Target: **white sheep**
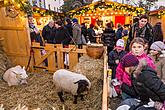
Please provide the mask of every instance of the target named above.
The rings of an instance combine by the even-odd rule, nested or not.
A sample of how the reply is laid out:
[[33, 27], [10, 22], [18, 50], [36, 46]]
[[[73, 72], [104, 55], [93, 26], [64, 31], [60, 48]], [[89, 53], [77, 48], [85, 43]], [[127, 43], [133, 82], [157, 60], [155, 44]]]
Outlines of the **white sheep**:
[[27, 80], [28, 75], [26, 74], [25, 67], [22, 68], [19, 64], [18, 66], [13, 67], [8, 69], [3, 75], [3, 79], [7, 82], [9, 86], [23, 84], [27, 84], [26, 78]]
[[64, 69], [59, 69], [61, 70], [58, 70], [54, 73], [53, 78], [53, 82], [55, 83], [57, 92], [60, 99], [62, 103], [63, 101], [64, 103], [64, 100], [62, 96], [63, 95], [63, 91], [70, 93], [73, 95], [74, 95], [74, 102], [72, 103], [76, 104], [77, 103], [77, 99], [79, 95], [80, 96], [82, 101], [83, 99], [84, 94], [83, 96], [83, 94], [84, 92], [89, 90], [91, 86], [91, 84], [89, 80], [84, 75], [72, 72]]

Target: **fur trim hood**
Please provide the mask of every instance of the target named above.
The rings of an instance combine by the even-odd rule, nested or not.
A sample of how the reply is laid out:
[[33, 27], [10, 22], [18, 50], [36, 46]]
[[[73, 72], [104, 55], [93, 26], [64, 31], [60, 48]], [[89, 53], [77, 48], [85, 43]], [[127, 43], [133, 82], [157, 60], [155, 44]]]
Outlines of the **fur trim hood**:
[[137, 75], [140, 74], [143, 69], [147, 66], [147, 62], [146, 59], [141, 59], [140, 58], [139, 63], [137, 67], [133, 73]]

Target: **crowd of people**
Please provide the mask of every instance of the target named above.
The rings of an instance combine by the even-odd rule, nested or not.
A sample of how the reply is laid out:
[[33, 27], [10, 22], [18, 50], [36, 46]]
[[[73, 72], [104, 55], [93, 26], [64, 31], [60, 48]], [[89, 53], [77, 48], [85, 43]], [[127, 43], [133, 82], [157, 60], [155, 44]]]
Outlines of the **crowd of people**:
[[30, 31], [31, 41], [34, 42], [38, 42], [42, 45], [46, 44], [44, 43], [58, 44], [62, 44], [66, 45], [70, 44], [74, 44], [78, 45], [85, 44], [90, 41], [92, 43], [96, 43], [96, 39], [95, 36], [96, 34], [94, 29], [94, 25], [92, 24], [91, 23], [88, 29], [85, 23], [79, 24], [78, 19], [75, 18], [71, 19], [67, 18], [65, 22], [64, 22], [60, 20], [50, 20], [48, 24], [47, 25], [43, 27], [42, 31], [40, 33], [39, 31], [35, 25], [34, 25], [33, 21], [33, 17], [31, 16], [29, 16], [28, 19]]
[[[116, 110], [164, 110], [165, 108], [165, 49], [165, 45], [163, 39], [163, 33], [161, 27], [161, 22], [156, 23], [153, 27], [149, 22], [147, 15], [141, 15], [137, 21], [130, 27], [127, 25], [122, 26], [122, 25], [118, 23], [116, 31], [112, 22], [107, 23], [106, 26], [101, 35], [101, 43], [107, 46], [108, 60], [108, 65], [111, 70], [112, 68], [112, 81], [116, 79], [119, 83], [119, 85], [113, 85], [117, 94], [122, 97], [122, 102]], [[31, 39], [31, 41], [40, 42], [40, 45], [44, 45], [44, 43], [61, 44], [67, 45], [69, 44], [73, 44], [77, 45], [82, 44], [86, 44], [87, 42], [96, 43], [96, 37], [95, 26], [91, 23], [88, 29], [85, 23], [79, 24], [78, 19], [75, 18], [71, 20], [66, 18], [66, 24], [59, 20], [55, 21], [51, 20], [43, 29], [40, 35], [36, 27], [32, 21], [33, 17], [29, 17], [29, 24]]]
[[[122, 38], [118, 39], [112, 51], [109, 52], [108, 56], [108, 60], [109, 68], [111, 68], [112, 69], [112, 86], [114, 86], [115, 91], [120, 97], [121, 95], [122, 102], [117, 109], [118, 110], [164, 110], [165, 108], [165, 82], [164, 84], [165, 78], [165, 44], [163, 41], [163, 34], [161, 28], [161, 22], [157, 23], [154, 27], [148, 22], [148, 18], [146, 15], [142, 15], [139, 19], [139, 21], [133, 24], [129, 31], [128, 37], [126, 41], [125, 42]], [[118, 81], [118, 86], [113, 83], [114, 81]]]

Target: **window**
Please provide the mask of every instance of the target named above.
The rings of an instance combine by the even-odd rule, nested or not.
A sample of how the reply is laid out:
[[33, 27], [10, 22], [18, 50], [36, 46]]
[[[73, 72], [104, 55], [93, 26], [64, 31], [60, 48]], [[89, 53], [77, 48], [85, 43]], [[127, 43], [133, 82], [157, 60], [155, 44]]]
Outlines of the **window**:
[[49, 11], [51, 8], [49, 3], [48, 6]]

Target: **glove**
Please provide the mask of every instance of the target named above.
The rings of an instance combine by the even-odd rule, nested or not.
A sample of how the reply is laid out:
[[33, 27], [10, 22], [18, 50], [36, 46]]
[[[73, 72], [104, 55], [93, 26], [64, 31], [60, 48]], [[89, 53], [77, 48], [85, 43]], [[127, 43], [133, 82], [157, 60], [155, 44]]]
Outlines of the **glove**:
[[155, 103], [156, 102], [151, 101], [153, 102], [149, 102], [146, 106], [145, 104], [144, 107], [154, 107]]

